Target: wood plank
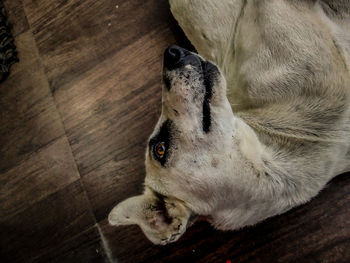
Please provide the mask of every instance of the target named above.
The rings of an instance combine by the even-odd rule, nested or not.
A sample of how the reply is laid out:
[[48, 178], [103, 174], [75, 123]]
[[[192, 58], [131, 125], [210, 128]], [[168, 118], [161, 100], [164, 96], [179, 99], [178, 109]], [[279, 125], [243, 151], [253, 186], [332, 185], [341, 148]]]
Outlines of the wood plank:
[[51, 194], [80, 179], [68, 142], [66, 137], [62, 137], [46, 147], [40, 149], [38, 153], [33, 154], [29, 158], [5, 173], [0, 174], [0, 216], [3, 220], [12, 216], [22, 211], [31, 205], [45, 198]]
[[[40, 58], [34, 38], [32, 33], [30, 32], [25, 32], [15, 37], [15, 43], [17, 48], [18, 54], [20, 60], [19, 63], [14, 64], [11, 68], [11, 75], [9, 76], [15, 75], [17, 72], [26, 71], [32, 67], [32, 65], [38, 65], [38, 66], [42, 72], [43, 68], [41, 63], [39, 62]], [[6, 82], [1, 84], [1, 86], [8, 86], [10, 85]], [[20, 84], [19, 82], [17, 85]], [[48, 87], [47, 83], [46, 86]]]
[[37, 55], [35, 43], [30, 32], [26, 32], [15, 39], [18, 44], [19, 54], [21, 61], [13, 67], [13, 72], [5, 82], [1, 84], [0, 93], [0, 173], [5, 171], [16, 165], [37, 150], [64, 135], [64, 131], [63, 126], [48, 85], [48, 82], [39, 58]]
[[62, 245], [63, 242], [76, 236], [96, 224], [90, 209], [88, 200], [81, 184], [79, 180], [29, 207], [25, 210], [9, 218], [4, 218], [0, 217], [0, 257], [3, 262], [27, 262], [31, 259], [40, 255], [44, 255], [56, 247]]
[[170, 13], [167, 1], [160, 1], [157, 5], [155, 0], [140, 0], [124, 1], [106, 0], [96, 1], [74, 0], [63, 1], [49, 0], [25, 0], [24, 4], [28, 20], [33, 31], [52, 89], [56, 90], [79, 77], [79, 75], [97, 65], [101, 62], [161, 25], [166, 24]]
[[53, 248], [47, 253], [38, 257], [34, 258], [31, 262], [40, 263], [48, 263], [46, 262], [55, 263], [70, 262], [75, 263], [84, 262], [103, 263], [108, 262], [107, 256], [105, 255], [103, 245], [100, 239], [100, 235], [95, 225], [78, 235], [78, 236], [71, 239], [58, 246]]
[[8, 16], [9, 21], [11, 24], [13, 28], [12, 29], [12, 33], [14, 37], [15, 37], [29, 30], [29, 27], [27, 19], [24, 10], [23, 1], [21, 0], [5, 0], [4, 3]]

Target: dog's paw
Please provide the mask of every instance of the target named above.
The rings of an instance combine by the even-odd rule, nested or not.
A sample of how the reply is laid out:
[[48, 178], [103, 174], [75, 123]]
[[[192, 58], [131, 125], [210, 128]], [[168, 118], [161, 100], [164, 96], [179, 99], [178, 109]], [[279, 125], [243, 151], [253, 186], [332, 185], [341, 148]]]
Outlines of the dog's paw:
[[183, 234], [186, 230], [191, 213], [189, 211], [183, 204], [174, 201], [164, 200], [164, 205], [155, 207], [153, 211], [147, 216], [146, 224], [143, 224], [141, 227], [147, 237], [155, 244], [164, 245], [177, 241]]

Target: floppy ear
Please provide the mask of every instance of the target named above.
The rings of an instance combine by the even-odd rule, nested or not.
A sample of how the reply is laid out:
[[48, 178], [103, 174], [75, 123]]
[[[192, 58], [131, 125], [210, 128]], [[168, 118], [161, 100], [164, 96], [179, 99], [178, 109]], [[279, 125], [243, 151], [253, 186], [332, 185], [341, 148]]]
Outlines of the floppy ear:
[[138, 224], [144, 217], [144, 209], [146, 205], [146, 199], [144, 195], [138, 195], [140, 196], [135, 196], [125, 200], [113, 208], [108, 217], [108, 220], [111, 225], [123, 225]]
[[146, 236], [155, 244], [165, 244], [176, 241], [185, 231], [187, 226], [188, 221], [191, 215], [191, 211], [179, 200], [172, 200], [165, 197], [156, 195], [151, 192], [146, 190], [143, 195], [135, 196], [125, 200], [112, 209], [108, 217], [108, 220], [111, 225], [125, 225], [138, 224]]

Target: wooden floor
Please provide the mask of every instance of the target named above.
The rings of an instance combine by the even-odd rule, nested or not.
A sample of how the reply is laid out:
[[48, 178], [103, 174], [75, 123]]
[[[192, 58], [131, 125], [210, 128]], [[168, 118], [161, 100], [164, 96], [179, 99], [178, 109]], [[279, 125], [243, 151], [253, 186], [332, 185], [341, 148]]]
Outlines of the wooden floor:
[[20, 62], [14, 66], [10, 78], [0, 86], [0, 262], [228, 262], [336, 262], [350, 262], [350, 175], [338, 176], [311, 202], [288, 213], [268, 220], [256, 226], [233, 232], [218, 232], [205, 223], [197, 223], [176, 243], [163, 247], [151, 245], [137, 226], [115, 228], [108, 225], [106, 217], [113, 206], [125, 198], [141, 193], [144, 174], [144, 153], [146, 142], [160, 113], [162, 53], [167, 46], [176, 43], [189, 48], [188, 43], [172, 17], [167, 0], [5, 0], [14, 31], [19, 52]]

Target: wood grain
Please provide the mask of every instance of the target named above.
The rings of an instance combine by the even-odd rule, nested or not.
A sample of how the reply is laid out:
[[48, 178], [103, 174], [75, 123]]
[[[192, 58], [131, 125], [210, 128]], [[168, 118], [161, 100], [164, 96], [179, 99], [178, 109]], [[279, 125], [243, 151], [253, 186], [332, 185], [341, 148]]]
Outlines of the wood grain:
[[25, 32], [29, 29], [29, 26], [23, 6], [23, 1], [21, 0], [5, 0], [4, 3], [6, 9], [9, 17], [9, 22], [11, 23], [12, 27], [12, 33], [14, 37], [15, 37]]
[[13, 66], [13, 71], [7, 81], [1, 85], [0, 92], [0, 117], [1, 121], [0, 132], [0, 172], [4, 172], [26, 158], [35, 151], [64, 135], [64, 130], [51, 93], [49, 87], [48, 82], [36, 50], [35, 44], [33, 40], [30, 32], [23, 34], [15, 39], [18, 44], [19, 55], [21, 62]]
[[107, 262], [106, 257], [103, 246], [101, 241], [99, 232], [96, 226], [92, 226], [94, 227], [89, 228], [76, 236], [72, 238], [67, 240], [59, 246], [53, 248], [46, 253], [32, 259], [33, 263], [45, 263], [49, 262], [52, 263], [73, 262], [84, 262], [103, 263]]
[[115, 1], [107, 0], [96, 1], [74, 0], [65, 1], [47, 0], [28, 0], [24, 2], [28, 20], [32, 28], [41, 55], [43, 59], [51, 86], [53, 90], [59, 89], [67, 83], [78, 78], [84, 72], [97, 65], [107, 58], [126, 47], [152, 30], [164, 25], [169, 16], [168, 5], [166, 1], [161, 1], [157, 4], [152, 0]]
[[51, 194], [80, 179], [67, 139], [64, 137], [54, 142], [46, 147], [39, 149], [41, 150], [5, 173], [0, 174], [0, 191], [1, 195], [0, 202], [0, 214], [3, 221], [31, 205], [45, 198]]
[[91, 212], [87, 198], [80, 181], [76, 181], [63, 189], [32, 205], [20, 213], [6, 219], [0, 218], [0, 231], [1, 235], [0, 244], [0, 253], [1, 257], [4, 262], [23, 262], [40, 255], [61, 245], [64, 240], [70, 239], [93, 226], [95, 221]]

